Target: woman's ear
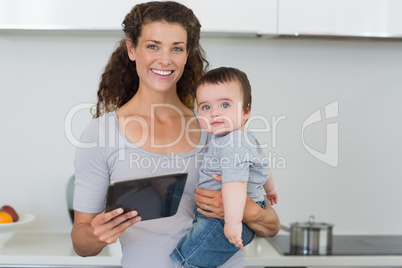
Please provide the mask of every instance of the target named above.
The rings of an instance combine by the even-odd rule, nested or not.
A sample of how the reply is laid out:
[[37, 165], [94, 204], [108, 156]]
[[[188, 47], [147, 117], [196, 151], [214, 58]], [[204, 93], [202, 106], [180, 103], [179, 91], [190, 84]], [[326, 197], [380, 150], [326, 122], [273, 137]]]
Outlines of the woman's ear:
[[135, 61], [135, 50], [134, 46], [129, 38], [126, 38], [125, 43], [126, 41], [126, 46], [128, 54], [128, 58], [129, 57], [131, 61]]

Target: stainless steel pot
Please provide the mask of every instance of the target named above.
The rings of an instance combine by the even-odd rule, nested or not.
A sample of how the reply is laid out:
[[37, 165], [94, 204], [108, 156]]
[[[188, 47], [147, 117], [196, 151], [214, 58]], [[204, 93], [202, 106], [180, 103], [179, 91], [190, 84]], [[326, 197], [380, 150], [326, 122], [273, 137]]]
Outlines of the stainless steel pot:
[[291, 223], [290, 228], [285, 226], [281, 225], [281, 229], [285, 230], [290, 232], [290, 255], [330, 255], [332, 252], [332, 231], [333, 225], [326, 223], [316, 223], [314, 220], [314, 216], [310, 216], [309, 221], [300, 223], [300, 222]]

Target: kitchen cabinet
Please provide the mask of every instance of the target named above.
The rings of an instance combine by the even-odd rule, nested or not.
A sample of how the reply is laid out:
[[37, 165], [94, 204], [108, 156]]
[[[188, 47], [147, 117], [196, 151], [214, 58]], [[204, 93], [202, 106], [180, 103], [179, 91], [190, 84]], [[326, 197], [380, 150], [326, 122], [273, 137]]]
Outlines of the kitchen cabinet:
[[[116, 0], [112, 1], [104, 0], [88, 0], [84, 1], [76, 0], [65, 0], [61, 1], [47, 0], [0, 0], [0, 29], [78, 30], [120, 30], [122, 22], [125, 16], [135, 4], [145, 2], [144, 0], [126, 1], [128, 0]], [[240, 1], [222, 0], [218, 1], [212, 0], [195, 1], [187, 0], [177, 0], [192, 9], [202, 24], [202, 32], [207, 33], [264, 34], [276, 34], [277, 30], [277, 0], [258, 0]]]
[[46, 0], [0, 0], [0, 28], [5, 29], [65, 30], [120, 30], [122, 21], [125, 15], [137, 1], [116, 0], [112, 1], [100, 0], [87, 0], [83, 1], [77, 0], [60, 1]]
[[231, 0], [205, 0], [201, 1], [187, 0], [181, 0], [181, 2], [192, 9], [200, 21], [202, 25], [203, 32], [231, 33], [260, 34], [277, 34], [277, 0], [251, 0], [247, 1]]
[[[187, 0], [177, 0], [192, 9], [201, 22], [203, 34], [215, 36], [240, 35], [250, 36], [263, 35], [316, 35], [339, 36], [391, 37], [402, 38], [402, 17], [398, 15], [402, 9], [402, 1], [398, 0], [287, 0], [252, 0], [246, 1], [234, 0], [205, 0], [201, 1]], [[0, 0], [0, 29], [71, 30], [89, 30], [120, 31], [122, 19], [135, 4], [143, 2], [145, 0], [116, 0], [112, 1], [104, 0], [62, 0], [58, 1], [50, 0]]]
[[398, 0], [372, 0], [370, 1], [362, 0], [279, 0], [278, 29], [278, 33], [284, 35], [319, 35], [342, 36], [359, 36], [382, 37], [402, 37], [402, 18], [400, 15], [402, 8], [402, 1]]

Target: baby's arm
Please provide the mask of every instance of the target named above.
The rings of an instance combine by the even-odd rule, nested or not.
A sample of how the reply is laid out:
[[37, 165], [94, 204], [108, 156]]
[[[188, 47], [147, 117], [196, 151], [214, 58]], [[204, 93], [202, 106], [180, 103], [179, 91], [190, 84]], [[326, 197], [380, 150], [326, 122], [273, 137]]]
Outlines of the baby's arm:
[[278, 196], [274, 186], [274, 182], [272, 176], [271, 169], [270, 171], [270, 175], [268, 179], [263, 186], [266, 193], [267, 197], [271, 204], [272, 205], [277, 204], [278, 200]]
[[224, 218], [225, 222], [224, 231], [225, 235], [232, 244], [239, 248], [243, 247], [241, 236], [242, 236], [242, 221], [243, 215], [247, 194], [247, 182], [228, 182], [222, 184], [222, 194], [224, 209]]

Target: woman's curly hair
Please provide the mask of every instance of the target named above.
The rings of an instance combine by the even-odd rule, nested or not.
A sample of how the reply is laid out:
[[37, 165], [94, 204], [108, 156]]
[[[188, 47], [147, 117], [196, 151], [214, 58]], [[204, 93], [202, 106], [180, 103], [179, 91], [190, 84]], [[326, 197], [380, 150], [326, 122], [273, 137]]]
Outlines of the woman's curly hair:
[[111, 56], [102, 76], [98, 92], [98, 100], [94, 117], [99, 117], [105, 113], [116, 110], [130, 100], [137, 92], [139, 85], [139, 79], [136, 68], [136, 63], [130, 60], [128, 56], [125, 39], [129, 38], [135, 48], [138, 44], [138, 40], [141, 35], [143, 25], [148, 23], [162, 21], [170, 23], [177, 23], [184, 27], [187, 33], [187, 44], [188, 58], [182, 76], [177, 84], [177, 92], [180, 99], [187, 107], [193, 109], [195, 102], [195, 92], [198, 82], [205, 73], [208, 66], [208, 62], [205, 58], [205, 53], [199, 42], [201, 25], [192, 10], [181, 4], [171, 1], [164, 1], [162, 2], [152, 2], [137, 4], [126, 16], [122, 24], [125, 34], [125, 38], [120, 41], [120, 45]]

